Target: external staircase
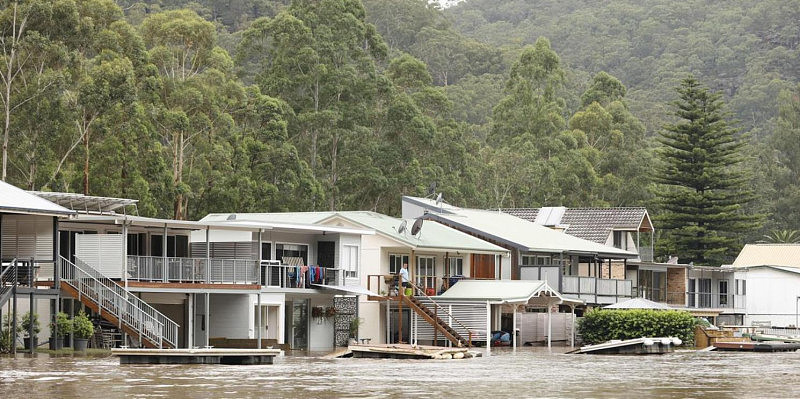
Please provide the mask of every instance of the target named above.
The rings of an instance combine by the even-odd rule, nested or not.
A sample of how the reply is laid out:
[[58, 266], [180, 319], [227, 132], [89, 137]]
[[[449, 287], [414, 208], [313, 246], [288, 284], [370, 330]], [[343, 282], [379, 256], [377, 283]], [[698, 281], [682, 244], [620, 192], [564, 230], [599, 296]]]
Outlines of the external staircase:
[[[399, 297], [402, 304], [406, 305], [427, 322], [437, 331], [441, 333], [444, 337], [458, 347], [472, 347], [472, 333], [465, 325], [460, 326], [467, 331], [469, 337], [465, 338], [443, 319], [439, 317], [440, 314], [444, 316], [448, 311], [438, 305], [431, 299], [434, 308], [432, 309], [421, 302], [417, 297], [401, 295]], [[455, 323], [462, 324], [450, 316], [450, 317]]]
[[60, 286], [63, 292], [77, 299], [106, 320], [114, 324], [122, 331], [132, 337], [137, 337], [142, 346], [153, 348], [177, 348], [178, 338], [178, 325], [160, 312], [109, 278], [77, 258], [75, 264], [60, 256], [59, 263], [61, 281]]

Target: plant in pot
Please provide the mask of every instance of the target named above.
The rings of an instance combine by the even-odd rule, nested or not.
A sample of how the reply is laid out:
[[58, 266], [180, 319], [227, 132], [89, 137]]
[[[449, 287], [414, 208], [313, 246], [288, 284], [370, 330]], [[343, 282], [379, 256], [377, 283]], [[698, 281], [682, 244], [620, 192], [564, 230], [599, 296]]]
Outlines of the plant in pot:
[[94, 333], [94, 326], [85, 313], [81, 310], [78, 315], [76, 315], [72, 321], [72, 330], [74, 337], [74, 351], [85, 351], [87, 346], [88, 340]]
[[[21, 328], [24, 339], [24, 343], [25, 349], [31, 349], [31, 344], [34, 348], [38, 346], [38, 335], [40, 331], [40, 324], [36, 313], [30, 314], [32, 313], [28, 312], [23, 315], [21, 322]], [[30, 334], [32, 326], [33, 335], [31, 338]]]
[[361, 319], [357, 317], [350, 321], [349, 328], [350, 338], [350, 342], [353, 343], [357, 343], [358, 333], [359, 327], [361, 324]]
[[64, 337], [72, 332], [72, 320], [69, 319], [67, 314], [63, 312], [57, 313], [55, 321], [51, 323], [51, 330], [55, 330], [56, 333], [54, 338], [51, 338], [50, 350], [59, 350], [63, 348], [64, 344]]

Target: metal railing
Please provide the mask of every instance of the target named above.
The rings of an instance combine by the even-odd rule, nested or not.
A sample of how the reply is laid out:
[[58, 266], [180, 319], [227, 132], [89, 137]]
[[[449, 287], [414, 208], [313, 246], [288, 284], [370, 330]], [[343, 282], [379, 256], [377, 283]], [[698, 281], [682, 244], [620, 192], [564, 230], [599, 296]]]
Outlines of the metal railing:
[[673, 294], [680, 294], [685, 295], [686, 299], [685, 303], [687, 308], [707, 308], [730, 309], [743, 309], [746, 305], [746, 295], [725, 294], [702, 292], [686, 292], [684, 293], [670, 293]]
[[600, 279], [595, 277], [581, 276], [562, 276], [562, 294], [572, 294], [581, 295], [585, 294], [603, 296], [631, 297], [633, 295], [632, 280], [608, 279]]
[[178, 337], [178, 325], [154, 308], [77, 258], [75, 264], [60, 256], [61, 280], [76, 290], [78, 294], [78, 299], [87, 298], [96, 304], [100, 315], [109, 314], [116, 318], [120, 328], [124, 325], [139, 333], [139, 340], [146, 339], [160, 348], [164, 348], [165, 344], [177, 349]]
[[638, 248], [638, 252], [640, 260], [644, 262], [652, 262], [654, 259], [654, 251], [653, 247], [647, 246], [641, 246]]
[[[416, 285], [424, 291], [427, 295], [432, 296], [438, 295], [444, 292], [460, 280], [496, 280], [489, 278], [484, 279], [464, 276], [459, 275], [455, 276], [416, 276], [412, 278], [417, 281]], [[396, 274], [376, 274], [378, 275], [367, 275], [367, 290], [371, 291], [377, 296], [397, 296], [399, 276]]]
[[197, 258], [142, 256], [129, 255], [127, 261], [128, 280], [154, 282], [204, 283], [259, 284], [258, 262], [253, 260], [239, 259]]
[[0, 270], [0, 307], [10, 298], [13, 293], [14, 289], [18, 282], [17, 259], [14, 259], [6, 264], [2, 264], [2, 270]]
[[298, 266], [293, 266], [281, 264], [277, 261], [262, 261], [261, 265], [260, 284], [269, 287], [292, 288], [308, 288], [312, 284], [335, 285], [344, 285], [344, 271], [339, 268], [331, 268], [321, 267], [318, 269], [314, 268], [313, 277], [310, 269], [303, 272], [298, 273]]

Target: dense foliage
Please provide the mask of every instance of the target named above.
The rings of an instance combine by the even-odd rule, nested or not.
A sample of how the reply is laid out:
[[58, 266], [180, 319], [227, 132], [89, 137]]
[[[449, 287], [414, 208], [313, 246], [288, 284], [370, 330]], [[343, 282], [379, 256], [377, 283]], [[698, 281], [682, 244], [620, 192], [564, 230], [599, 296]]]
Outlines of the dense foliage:
[[[656, 216], [663, 211], [652, 175], [657, 136], [663, 125], [676, 122], [668, 112], [674, 86], [691, 72], [725, 99], [745, 136], [743, 169], [758, 196], [739, 212], [768, 215], [766, 226], [724, 249], [729, 254], [745, 239], [757, 240], [772, 230], [800, 230], [800, 113], [797, 62], [800, 38], [795, 27], [799, 9], [793, 1], [675, 2], [658, 0], [647, 6], [631, 1], [594, 3], [574, 1], [471, 0], [441, 11], [424, 0], [29, 0], [0, 2], [0, 103], [3, 121], [3, 179], [28, 189], [66, 191], [139, 199], [140, 215], [196, 219], [210, 212], [364, 209], [398, 215], [401, 195], [426, 195], [433, 184], [449, 203], [472, 207], [555, 206], [647, 206]], [[684, 248], [656, 245], [678, 256]]]
[[577, 330], [586, 344], [596, 344], [615, 339], [621, 340], [645, 337], [678, 337], [683, 341], [683, 345], [693, 345], [695, 320], [690, 313], [683, 311], [645, 310], [636, 309], [630, 310], [605, 310], [599, 309], [588, 312], [581, 321]]
[[736, 255], [726, 252], [737, 246], [738, 234], [754, 227], [758, 216], [744, 214], [741, 210], [753, 197], [752, 191], [747, 187], [747, 177], [740, 167], [743, 161], [742, 148], [745, 144], [735, 136], [735, 131], [729, 127], [724, 117], [720, 95], [712, 93], [691, 77], [687, 77], [677, 89], [681, 98], [673, 103], [678, 122], [665, 127], [659, 140], [662, 144], [658, 152], [661, 162], [653, 179], [664, 186], [659, 196], [663, 212], [659, 215], [660, 227], [667, 230], [672, 248], [679, 249], [682, 256], [688, 261], [703, 264], [719, 264], [725, 261], [725, 255]]

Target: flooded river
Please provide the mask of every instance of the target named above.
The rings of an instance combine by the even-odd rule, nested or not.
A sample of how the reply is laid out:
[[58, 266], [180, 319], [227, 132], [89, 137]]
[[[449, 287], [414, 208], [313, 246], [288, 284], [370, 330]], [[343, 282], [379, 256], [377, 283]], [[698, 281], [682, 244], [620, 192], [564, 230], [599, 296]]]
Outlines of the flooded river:
[[569, 355], [540, 348], [525, 348], [516, 350], [495, 350], [491, 356], [473, 359], [442, 361], [413, 361], [362, 359], [321, 359], [317, 357], [295, 355], [277, 358], [275, 365], [259, 366], [160, 365], [120, 365], [117, 358], [52, 358], [41, 354], [36, 357], [0, 358], [0, 398], [106, 398], [139, 397], [200, 398], [284, 397], [291, 398], [364, 397], [465, 397], [488, 398], [500, 397], [633, 398], [783, 398], [800, 397], [800, 353], [757, 354], [753, 353], [681, 352], [659, 356], [611, 356]]

